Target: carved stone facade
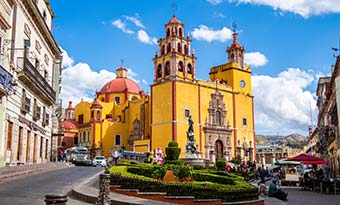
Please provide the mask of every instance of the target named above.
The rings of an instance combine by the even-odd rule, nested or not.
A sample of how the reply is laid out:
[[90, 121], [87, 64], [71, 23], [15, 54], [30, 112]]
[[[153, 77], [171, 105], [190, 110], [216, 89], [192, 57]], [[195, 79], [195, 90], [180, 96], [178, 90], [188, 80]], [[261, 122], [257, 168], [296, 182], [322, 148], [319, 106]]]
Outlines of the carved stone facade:
[[217, 159], [222, 158], [230, 161], [232, 155], [231, 150], [232, 149], [231, 140], [232, 129], [230, 128], [229, 123], [226, 123], [226, 117], [227, 111], [224, 103], [223, 102], [223, 96], [220, 92], [216, 91], [215, 93], [211, 94], [211, 99], [208, 110], [209, 116], [205, 123], [204, 130], [206, 146], [205, 145], [206, 151], [206, 158], [212, 160], [210, 161], [214, 163]]

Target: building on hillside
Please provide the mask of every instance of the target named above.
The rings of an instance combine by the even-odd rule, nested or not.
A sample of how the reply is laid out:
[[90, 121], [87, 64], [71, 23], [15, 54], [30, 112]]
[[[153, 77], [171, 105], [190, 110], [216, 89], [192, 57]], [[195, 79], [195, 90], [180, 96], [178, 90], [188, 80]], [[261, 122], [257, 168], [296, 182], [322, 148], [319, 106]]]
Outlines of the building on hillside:
[[58, 100], [61, 82], [61, 52], [51, 33], [52, 21], [54, 14], [47, 0], [25, 1], [20, 1], [4, 0], [0, 5], [1, 12], [0, 19], [0, 45], [2, 53], [0, 61], [1, 65], [1, 78], [5, 69], [7, 79], [3, 84], [9, 91], [14, 89], [16, 93], [6, 92], [0, 103], [1, 110], [0, 115], [0, 166], [5, 165], [40, 163], [48, 162], [49, 158], [52, 132], [57, 132], [58, 126]]
[[317, 90], [317, 98], [318, 96], [317, 105], [319, 111], [317, 131], [316, 150], [317, 155], [327, 160], [328, 160], [331, 170], [332, 176], [334, 177], [340, 174], [340, 150], [339, 125], [338, 121], [339, 117], [340, 93], [339, 91], [340, 87], [340, 56], [338, 56], [333, 70], [331, 76], [319, 78]]
[[74, 120], [79, 124], [77, 136], [78, 144], [88, 143], [94, 154], [100, 154], [109, 155], [113, 150], [123, 146], [128, 150], [145, 152], [157, 148], [165, 149], [170, 141], [177, 141], [182, 151], [180, 157], [184, 157], [187, 139], [186, 132], [188, 128], [188, 119], [191, 115], [194, 122], [194, 130], [197, 149], [204, 157], [214, 162], [218, 157], [230, 160], [238, 154], [245, 160], [254, 161], [256, 143], [254, 129], [254, 118], [253, 99], [251, 83], [251, 67], [244, 65], [244, 48], [239, 44], [237, 32], [233, 32], [233, 41], [227, 49], [228, 59], [226, 63], [212, 67], [209, 73], [209, 81], [204, 81], [196, 78], [196, 57], [194, 51], [191, 47], [191, 37], [184, 35], [184, 25], [174, 16], [165, 26], [165, 37], [158, 40], [159, 49], [153, 58], [154, 66], [153, 70], [154, 80], [151, 86], [151, 95], [145, 95], [134, 81], [128, 79], [126, 74], [127, 70], [123, 67], [117, 68], [117, 78], [105, 84], [101, 90], [96, 93], [96, 98], [91, 102], [82, 101], [74, 107], [75, 113]]

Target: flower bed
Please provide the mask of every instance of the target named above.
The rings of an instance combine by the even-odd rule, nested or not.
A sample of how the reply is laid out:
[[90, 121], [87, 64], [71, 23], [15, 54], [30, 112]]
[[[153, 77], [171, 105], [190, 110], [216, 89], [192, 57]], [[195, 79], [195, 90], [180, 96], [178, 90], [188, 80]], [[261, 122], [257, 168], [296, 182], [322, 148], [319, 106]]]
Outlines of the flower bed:
[[[110, 168], [111, 176], [111, 185], [120, 185], [122, 189], [137, 189], [142, 192], [166, 192], [168, 196], [193, 196], [197, 199], [220, 199], [224, 202], [230, 202], [250, 200], [258, 199], [257, 188], [237, 178], [230, 184], [222, 184], [210, 182], [199, 182], [196, 179], [193, 183], [187, 182], [165, 182], [148, 177], [130, 173], [127, 170], [129, 169], [125, 166], [117, 166]], [[202, 178], [207, 175], [211, 175], [217, 177], [224, 177], [222, 176], [202, 173], [198, 175]], [[129, 170], [134, 172], [143, 173], [138, 171], [130, 166]], [[142, 166], [138, 166], [137, 169], [143, 169], [148, 170]], [[217, 179], [222, 181], [226, 179], [224, 179]], [[210, 179], [214, 177], [209, 176]], [[232, 180], [229, 179], [225, 181]]]

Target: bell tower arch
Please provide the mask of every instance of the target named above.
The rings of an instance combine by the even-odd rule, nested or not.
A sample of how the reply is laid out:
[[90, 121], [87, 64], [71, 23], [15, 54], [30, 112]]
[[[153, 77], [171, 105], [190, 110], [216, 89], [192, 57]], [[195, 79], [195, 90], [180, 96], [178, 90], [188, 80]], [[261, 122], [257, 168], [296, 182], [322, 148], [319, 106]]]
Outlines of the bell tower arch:
[[191, 40], [189, 34], [184, 38], [184, 24], [179, 21], [174, 14], [170, 21], [165, 25], [165, 38], [160, 38], [158, 41], [158, 49], [153, 59], [154, 63], [154, 83], [162, 82], [168, 80], [174, 80], [179, 79], [193, 81], [196, 79], [196, 59], [193, 49], [191, 52]]

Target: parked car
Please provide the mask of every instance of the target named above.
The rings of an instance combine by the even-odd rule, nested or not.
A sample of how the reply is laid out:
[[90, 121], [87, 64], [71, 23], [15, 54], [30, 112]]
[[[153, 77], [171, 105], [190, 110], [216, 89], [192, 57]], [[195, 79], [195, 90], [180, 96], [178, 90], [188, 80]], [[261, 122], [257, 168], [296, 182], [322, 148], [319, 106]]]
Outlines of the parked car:
[[97, 156], [93, 158], [92, 165], [95, 166], [101, 166], [103, 167], [107, 165], [107, 164], [106, 160], [104, 156]]

